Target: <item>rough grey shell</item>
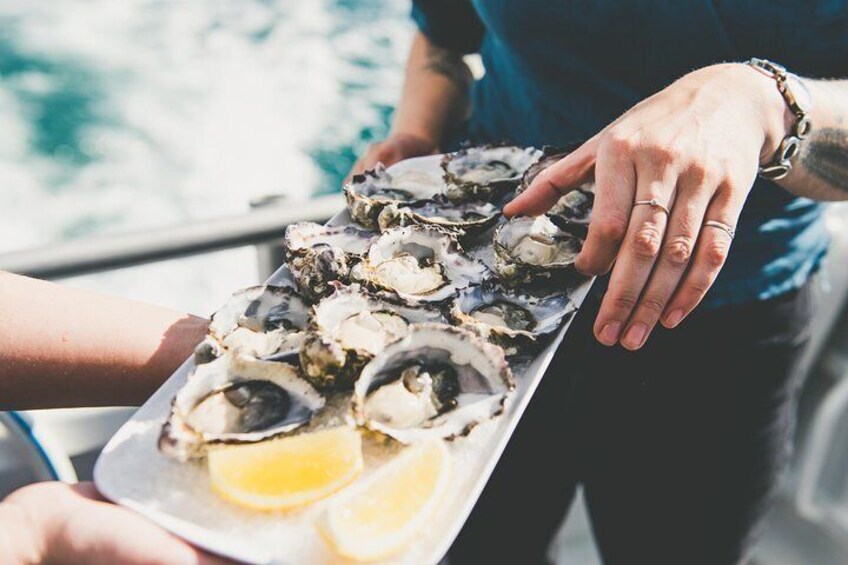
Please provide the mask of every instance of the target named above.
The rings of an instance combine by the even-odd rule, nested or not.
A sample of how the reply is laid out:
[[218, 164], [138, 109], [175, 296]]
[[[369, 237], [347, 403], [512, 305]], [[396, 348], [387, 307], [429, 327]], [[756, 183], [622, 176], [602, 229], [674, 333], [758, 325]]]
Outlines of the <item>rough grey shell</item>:
[[389, 204], [383, 209], [378, 218], [379, 227], [382, 232], [394, 227], [401, 227], [409, 225], [424, 225], [435, 226], [449, 231], [460, 237], [481, 232], [495, 224], [501, 214], [500, 207], [489, 202], [479, 201], [474, 201], [455, 203], [442, 199], [439, 198], [403, 205]]
[[330, 284], [334, 281], [347, 282], [351, 266], [367, 251], [376, 234], [359, 228], [351, 224], [343, 226], [327, 226], [309, 222], [302, 222], [289, 226], [286, 231], [285, 240], [287, 260], [293, 278], [301, 294], [314, 301], [333, 292], [334, 287]]
[[[585, 184], [562, 196], [554, 206], [548, 211], [548, 215], [558, 215], [576, 224], [588, 225], [594, 203], [594, 184], [590, 182]], [[546, 155], [530, 166], [524, 174], [519, 186], [516, 190], [516, 194], [519, 194], [528, 188], [534, 179], [544, 170], [568, 155], [571, 151], [565, 151]]]
[[577, 310], [566, 294], [558, 293], [542, 296], [535, 296], [505, 289], [491, 282], [462, 290], [452, 302], [450, 313], [454, 323], [471, 330], [492, 342], [503, 347], [508, 355], [513, 355], [526, 350], [542, 337], [549, 335], [559, 329]]
[[380, 163], [376, 168], [354, 176], [343, 188], [350, 214], [354, 221], [367, 228], [374, 230], [378, 229], [378, 217], [383, 208], [388, 204], [394, 203], [398, 204], [413, 203], [431, 198], [444, 191], [443, 180], [431, 172], [409, 168], [395, 169], [391, 173]]
[[458, 290], [479, 282], [488, 275], [488, 269], [480, 262], [468, 256], [454, 237], [445, 231], [434, 228], [413, 225], [388, 230], [375, 240], [366, 256], [351, 269], [351, 280], [364, 284], [374, 291], [389, 291], [395, 293], [402, 300], [411, 304], [444, 302]]
[[546, 283], [555, 278], [575, 272], [573, 267], [575, 258], [583, 247], [583, 235], [565, 227], [571, 226], [566, 221], [556, 216], [541, 215], [536, 217], [521, 216], [513, 218], [503, 224], [495, 231], [493, 245], [495, 253], [494, 268], [502, 284], [509, 287], [530, 283]]
[[263, 361], [248, 357], [226, 354], [214, 361], [198, 366], [175, 396], [170, 415], [160, 434], [159, 448], [166, 454], [181, 461], [204, 456], [209, 445], [223, 443], [251, 443], [290, 433], [309, 422], [324, 405], [324, 399], [299, 374], [295, 367], [286, 363]]
[[442, 163], [446, 187], [445, 193], [451, 201], [485, 200], [504, 192], [516, 188], [526, 170], [543, 154], [533, 147], [499, 146], [486, 145], [467, 148], [444, 156]]
[[224, 306], [213, 314], [209, 327], [209, 336], [195, 349], [195, 362], [200, 363], [207, 362], [225, 351], [260, 358], [271, 358], [285, 355], [297, 350], [305, 334], [309, 317], [309, 305], [291, 288], [268, 285], [246, 288], [233, 294]]
[[466, 435], [477, 425], [501, 414], [508, 394], [515, 386], [502, 349], [467, 330], [440, 324], [417, 324], [410, 327], [407, 337], [389, 345], [366, 365], [355, 385], [353, 399], [353, 413], [358, 424], [391, 437], [403, 443], [411, 443], [431, 437], [452, 438]]
[[350, 388], [363, 365], [388, 344], [406, 336], [410, 324], [424, 322], [446, 322], [445, 317], [440, 311], [421, 307], [414, 308], [390, 301], [387, 297], [367, 292], [357, 284], [349, 286], [337, 285], [334, 293], [314, 306], [309, 332], [300, 349], [300, 363], [306, 377], [317, 387], [323, 389], [334, 388], [339, 389]]

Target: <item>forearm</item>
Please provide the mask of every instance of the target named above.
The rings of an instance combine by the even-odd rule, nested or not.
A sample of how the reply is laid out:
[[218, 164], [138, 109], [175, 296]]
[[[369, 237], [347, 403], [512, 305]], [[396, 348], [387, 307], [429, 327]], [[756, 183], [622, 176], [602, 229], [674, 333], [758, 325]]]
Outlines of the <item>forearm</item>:
[[802, 141], [800, 154], [794, 159], [793, 168], [789, 175], [777, 183], [794, 194], [820, 200], [848, 200], [848, 80], [816, 80], [804, 79], [805, 83], [811, 92], [814, 105], [810, 113], [813, 129], [807, 138]]
[[461, 54], [433, 45], [420, 31], [414, 38], [407, 65], [402, 95], [396, 111], [392, 129], [393, 134], [409, 134], [432, 142], [436, 147], [442, 142], [445, 132], [465, 118], [469, 108], [469, 91], [473, 79], [469, 70], [462, 58]]
[[23, 277], [0, 272], [0, 410], [109, 405], [139, 405], [189, 356], [206, 331], [207, 321], [179, 312], [126, 300], [104, 296]]

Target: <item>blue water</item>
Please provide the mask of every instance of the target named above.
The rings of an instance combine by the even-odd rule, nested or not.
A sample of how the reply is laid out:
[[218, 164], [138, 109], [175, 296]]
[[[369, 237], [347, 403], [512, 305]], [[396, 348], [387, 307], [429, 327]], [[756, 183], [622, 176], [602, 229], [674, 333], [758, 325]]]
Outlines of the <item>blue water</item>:
[[[366, 144], [385, 135], [401, 83], [401, 71], [412, 32], [406, 0], [220, 0], [213, 2], [178, 2], [147, 0], [58, 0], [47, 2], [4, 0], [0, 10], [0, 252], [97, 235], [148, 228], [246, 211], [251, 200], [271, 194], [284, 194], [295, 200], [339, 189], [341, 180]], [[78, 279], [72, 283], [189, 309], [206, 309], [235, 286], [255, 282], [253, 251], [243, 251]]]

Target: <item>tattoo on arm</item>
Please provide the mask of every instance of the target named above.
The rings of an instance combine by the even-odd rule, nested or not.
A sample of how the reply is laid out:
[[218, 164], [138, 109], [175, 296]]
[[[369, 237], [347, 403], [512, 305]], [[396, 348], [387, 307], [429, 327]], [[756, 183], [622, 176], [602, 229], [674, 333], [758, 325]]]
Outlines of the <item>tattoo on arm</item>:
[[823, 128], [814, 131], [803, 145], [805, 145], [800, 156], [800, 163], [810, 174], [837, 190], [848, 191], [848, 129], [840, 128]]
[[426, 60], [423, 68], [446, 78], [464, 95], [469, 91], [472, 78], [470, 71], [460, 55], [457, 53], [431, 44], [427, 48]]

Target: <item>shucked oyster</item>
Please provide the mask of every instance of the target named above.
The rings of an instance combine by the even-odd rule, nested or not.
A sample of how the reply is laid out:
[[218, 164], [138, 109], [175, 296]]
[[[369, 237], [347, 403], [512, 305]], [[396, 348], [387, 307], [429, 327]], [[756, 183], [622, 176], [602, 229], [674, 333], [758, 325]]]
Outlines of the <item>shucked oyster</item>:
[[208, 445], [219, 443], [251, 443], [288, 433], [309, 422], [315, 413], [324, 406], [324, 400], [298, 373], [295, 367], [286, 363], [270, 362], [227, 354], [217, 359], [197, 367], [175, 397], [170, 415], [160, 434], [159, 447], [164, 453], [181, 461], [203, 456]]
[[[594, 184], [587, 183], [582, 186], [578, 187], [562, 196], [556, 204], [548, 211], [548, 215], [558, 215], [573, 223], [588, 226], [594, 201]], [[570, 151], [565, 151], [548, 154], [529, 167], [523, 176], [520, 185], [516, 190], [516, 194], [519, 194], [528, 188], [532, 182], [541, 172], [568, 155]], [[577, 143], [573, 148], [580, 147]]]
[[360, 229], [353, 225], [337, 226], [326, 226], [310, 222], [303, 222], [287, 227], [285, 241], [288, 263], [294, 279], [301, 293], [312, 300], [316, 300], [333, 292], [332, 280], [346, 282], [353, 263], [367, 251], [376, 234]]
[[494, 284], [488, 283], [461, 290], [452, 303], [450, 313], [454, 322], [473, 331], [505, 349], [508, 355], [516, 354], [521, 349], [525, 349], [538, 339], [555, 331], [577, 310], [566, 295], [559, 293], [543, 296], [534, 296], [504, 289]]
[[486, 200], [492, 196], [515, 188], [526, 170], [541, 156], [541, 151], [531, 147], [525, 148], [510, 146], [481, 146], [467, 148], [444, 156], [442, 164], [446, 186], [446, 196], [453, 201], [463, 201], [471, 199]]
[[375, 169], [355, 176], [343, 187], [350, 214], [354, 221], [369, 229], [378, 229], [377, 219], [384, 206], [391, 203], [412, 203], [431, 198], [443, 190], [443, 181], [429, 171], [412, 168], [400, 168], [396, 165], [391, 173], [380, 163]]
[[351, 386], [363, 365], [388, 344], [406, 336], [410, 324], [422, 322], [445, 322], [444, 315], [438, 311], [420, 307], [414, 308], [394, 303], [383, 297], [366, 292], [358, 285], [348, 287], [338, 286], [334, 293], [314, 306], [310, 331], [300, 348], [301, 366], [307, 378], [320, 388], [342, 388]]
[[389, 345], [364, 367], [354, 389], [353, 410], [358, 424], [392, 437], [403, 443], [410, 443], [430, 437], [450, 438], [468, 434], [474, 426], [501, 413], [508, 393], [515, 385], [501, 348], [483, 340], [467, 330], [439, 324], [417, 324], [410, 327], [407, 337]]
[[454, 237], [439, 229], [416, 226], [389, 229], [375, 241], [364, 259], [351, 269], [351, 279], [366, 285], [374, 290], [385, 290], [393, 292], [408, 303], [445, 301], [458, 290], [480, 281], [487, 275], [488, 271], [483, 264], [466, 255]]
[[459, 236], [480, 232], [494, 225], [500, 215], [500, 207], [489, 202], [473, 201], [458, 203], [452, 203], [442, 197], [403, 205], [395, 204], [389, 204], [383, 209], [378, 218], [379, 229], [384, 232], [392, 227], [400, 227], [410, 225], [430, 225], [445, 229]]
[[556, 216], [541, 215], [536, 217], [515, 217], [500, 226], [495, 233], [493, 245], [495, 253], [494, 268], [504, 286], [512, 287], [531, 282], [545, 282], [557, 276], [573, 272], [573, 264], [583, 245], [583, 235], [575, 234], [570, 224], [565, 220]]
[[213, 314], [209, 327], [209, 336], [195, 349], [195, 362], [200, 363], [207, 362], [225, 351], [261, 358], [275, 357], [296, 351], [305, 334], [309, 315], [309, 306], [289, 287], [267, 286], [256, 286], [237, 291], [222, 308]]

